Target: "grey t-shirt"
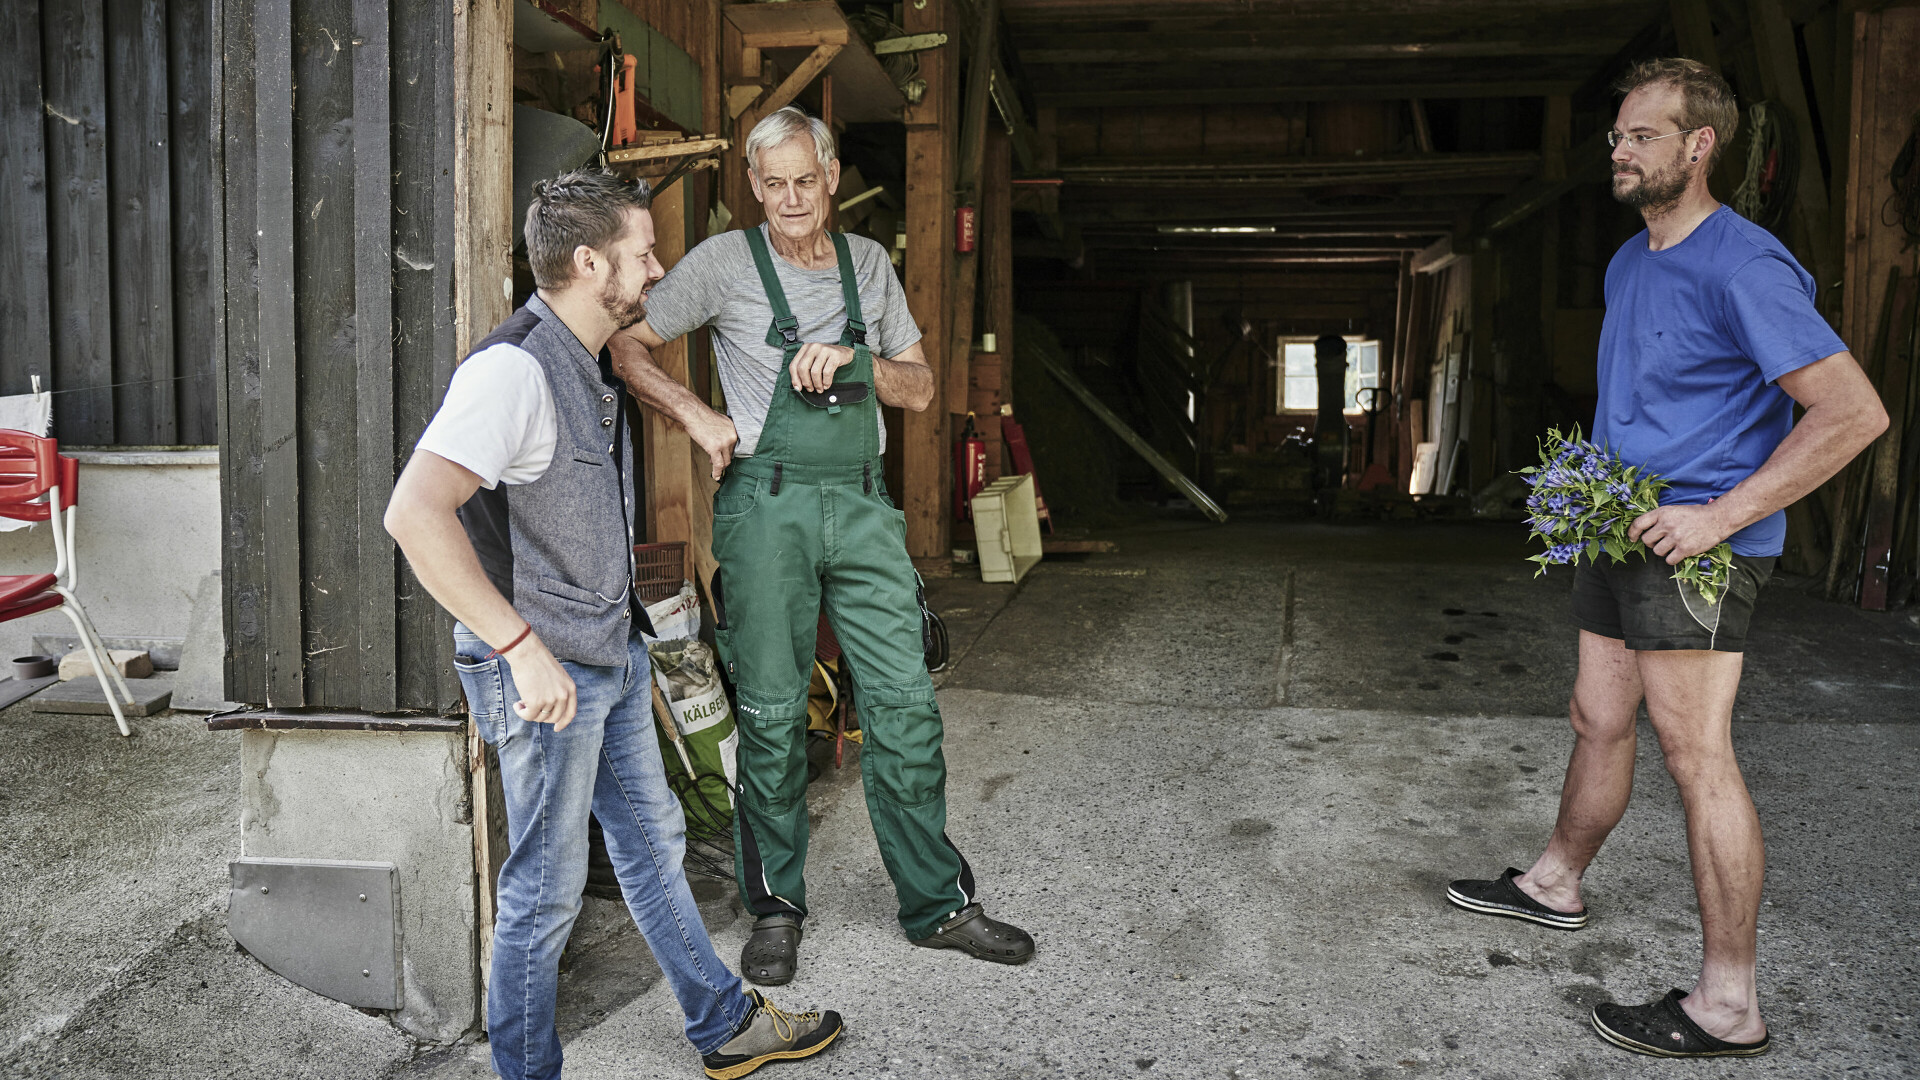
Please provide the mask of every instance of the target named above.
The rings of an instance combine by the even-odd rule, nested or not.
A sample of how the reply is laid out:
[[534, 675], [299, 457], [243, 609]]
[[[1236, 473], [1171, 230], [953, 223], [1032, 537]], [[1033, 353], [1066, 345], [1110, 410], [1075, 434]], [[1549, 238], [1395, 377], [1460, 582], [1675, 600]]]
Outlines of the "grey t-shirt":
[[[729, 412], [740, 435], [735, 455], [748, 457], [755, 451], [776, 386], [785, 378], [782, 351], [765, 343], [773, 315], [744, 233], [736, 229], [708, 239], [686, 254], [652, 290], [647, 302], [647, 324], [664, 339], [671, 340], [702, 326], [711, 326], [716, 361]], [[922, 338], [884, 247], [867, 237], [848, 235], [869, 346], [876, 357], [895, 358]], [[837, 265], [819, 270], [802, 270], [769, 251], [789, 307], [798, 321], [801, 342], [839, 343], [847, 320]], [[882, 421], [879, 438], [884, 451], [885, 431]]]

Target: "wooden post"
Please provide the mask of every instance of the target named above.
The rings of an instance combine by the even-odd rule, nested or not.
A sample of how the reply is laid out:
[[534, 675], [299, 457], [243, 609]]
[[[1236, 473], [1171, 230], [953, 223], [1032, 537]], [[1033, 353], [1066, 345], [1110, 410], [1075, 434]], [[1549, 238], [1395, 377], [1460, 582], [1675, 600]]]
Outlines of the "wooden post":
[[461, 357], [511, 312], [512, 178], [512, 0], [472, 0], [455, 6], [455, 170], [456, 287], [454, 301], [456, 321], [456, 354]]
[[1465, 489], [1470, 498], [1491, 480], [1495, 469], [1494, 416], [1497, 395], [1494, 379], [1494, 305], [1498, 293], [1497, 260], [1490, 239], [1482, 237], [1477, 241], [1472, 262], [1469, 350], [1462, 395], [1469, 420], [1461, 434], [1467, 441]]
[[[988, 133], [982, 173], [979, 224], [982, 324], [986, 332], [995, 335], [995, 351], [969, 375], [972, 391], [990, 390], [996, 405], [1011, 401], [1014, 334], [1013, 265], [1013, 231], [1011, 197], [1012, 138], [998, 129]], [[998, 412], [977, 409], [979, 429], [986, 443], [988, 480], [998, 479], [1004, 472], [1003, 451]]]
[[[691, 440], [685, 431], [656, 410], [643, 410], [646, 507], [645, 534], [651, 542], [691, 541], [693, 508]], [[652, 204], [657, 253], [664, 264], [671, 266], [686, 252], [685, 194], [687, 186], [683, 181], [664, 191]], [[666, 374], [686, 385], [689, 381], [690, 336], [684, 335], [653, 351], [653, 359]]]
[[[1902, 230], [1887, 223], [1881, 212], [1891, 194], [1888, 173], [1910, 130], [1911, 118], [1920, 107], [1920, 91], [1911, 74], [1920, 63], [1920, 9], [1909, 7], [1856, 15], [1851, 27], [1853, 68], [1850, 98], [1854, 109], [1850, 130], [1845, 211], [1846, 287], [1843, 294], [1842, 337], [1864, 357], [1883, 354], [1886, 366], [1878, 374], [1882, 399], [1892, 420], [1889, 430], [1844, 475], [1852, 478], [1852, 488], [1842, 486], [1842, 506], [1852, 508], [1851, 491], [1865, 486], [1866, 547], [1860, 605], [1880, 611], [1886, 607], [1890, 571], [1912, 552], [1890, 550], [1897, 535], [1900, 469], [1906, 421], [1920, 406], [1920, 401], [1907, 400], [1914, 346], [1912, 312], [1896, 305], [1883, 340], [1867, 340], [1886, 302], [1888, 267], [1904, 262]], [[1829, 583], [1856, 535], [1850, 527], [1845, 537], [1835, 536], [1835, 557], [1829, 568]]]
[[[951, 476], [947, 383], [950, 366], [965, 360], [950, 354], [949, 280], [952, 272], [953, 168], [953, 124], [956, 71], [944, 48], [919, 54], [920, 72], [929, 85], [920, 103], [906, 109], [907, 147], [905, 284], [908, 303], [922, 331], [924, 350], [933, 372], [934, 400], [921, 412], [905, 412], [902, 427], [902, 507], [907, 516], [907, 544], [910, 555], [927, 560], [944, 559], [950, 551], [950, 490]], [[902, 9], [907, 33], [951, 31], [949, 0], [927, 0], [924, 6], [909, 4]]]

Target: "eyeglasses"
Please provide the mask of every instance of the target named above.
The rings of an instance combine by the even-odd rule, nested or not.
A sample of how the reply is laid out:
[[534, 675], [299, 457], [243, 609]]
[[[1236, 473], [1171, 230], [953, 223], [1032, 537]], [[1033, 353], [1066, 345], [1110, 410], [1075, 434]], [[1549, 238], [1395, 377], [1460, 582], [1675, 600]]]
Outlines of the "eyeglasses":
[[1606, 134], [1607, 143], [1610, 147], [1617, 148], [1624, 142], [1632, 149], [1638, 149], [1643, 145], [1650, 142], [1690, 133], [1700, 129], [1694, 128], [1674, 132], [1664, 135], [1652, 136], [1632, 134], [1624, 134], [1610, 129]]

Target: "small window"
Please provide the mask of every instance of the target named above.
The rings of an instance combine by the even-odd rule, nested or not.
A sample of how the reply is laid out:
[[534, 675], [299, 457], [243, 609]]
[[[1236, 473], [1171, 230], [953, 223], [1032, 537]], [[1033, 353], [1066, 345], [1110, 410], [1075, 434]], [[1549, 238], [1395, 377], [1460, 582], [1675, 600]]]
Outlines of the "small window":
[[1343, 409], [1348, 413], [1359, 413], [1365, 411], [1366, 407], [1374, 404], [1374, 394], [1368, 394], [1363, 398], [1358, 392], [1363, 389], [1377, 389], [1379, 385], [1379, 341], [1350, 341], [1348, 345], [1348, 361]]
[[[1283, 369], [1280, 407], [1282, 411], [1315, 411], [1318, 407], [1318, 386], [1313, 339], [1284, 340], [1281, 344]], [[1360, 390], [1378, 387], [1380, 342], [1349, 337], [1347, 342], [1348, 354], [1342, 409], [1348, 413], [1361, 413], [1374, 395], [1361, 395]]]
[[1284, 373], [1282, 410], [1317, 410], [1317, 380], [1314, 348], [1311, 341], [1299, 342], [1284, 343]]

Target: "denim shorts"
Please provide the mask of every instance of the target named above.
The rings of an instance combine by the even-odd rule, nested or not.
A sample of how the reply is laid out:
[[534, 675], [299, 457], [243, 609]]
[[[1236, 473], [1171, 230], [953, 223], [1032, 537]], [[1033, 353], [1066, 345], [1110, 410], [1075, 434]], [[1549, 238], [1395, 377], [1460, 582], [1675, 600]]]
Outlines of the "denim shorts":
[[1673, 579], [1674, 568], [1658, 557], [1634, 558], [1618, 563], [1606, 558], [1581, 563], [1576, 567], [1572, 598], [1573, 621], [1579, 628], [1604, 637], [1625, 641], [1626, 648], [1637, 651], [1702, 650], [1742, 653], [1759, 590], [1772, 573], [1777, 558], [1735, 555], [1729, 585], [1715, 604], [1707, 605], [1696, 589]]

